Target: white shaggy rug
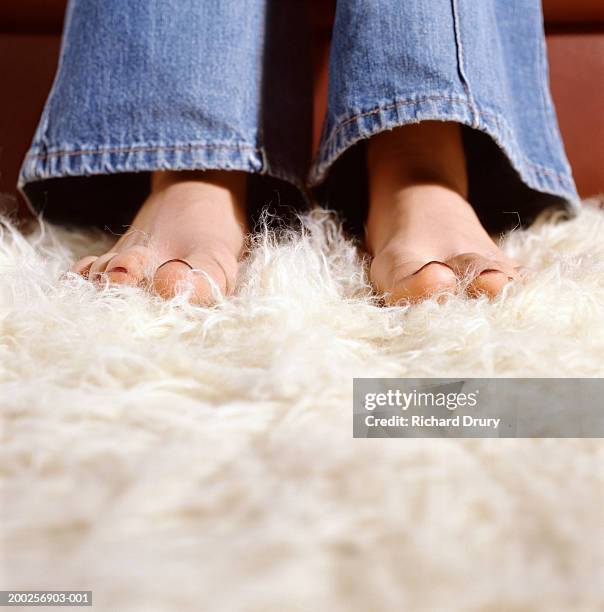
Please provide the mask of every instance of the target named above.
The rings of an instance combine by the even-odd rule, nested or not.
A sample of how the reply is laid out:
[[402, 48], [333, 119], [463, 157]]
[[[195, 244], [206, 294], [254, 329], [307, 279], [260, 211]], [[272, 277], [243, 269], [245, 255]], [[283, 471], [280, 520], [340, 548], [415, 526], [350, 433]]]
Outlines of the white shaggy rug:
[[6, 224], [0, 239], [1, 558], [0, 589], [92, 589], [96, 611], [461, 611], [465, 612], [588, 611], [604, 610], [604, 444], [598, 440], [484, 440], [352, 439], [352, 376], [460, 376], [604, 376], [604, 212], [588, 204], [575, 220], [559, 224], [547, 222], [508, 237], [505, 248], [531, 269], [525, 285], [512, 286], [495, 302], [458, 298], [403, 308], [382, 308], [373, 300], [357, 252], [328, 214], [316, 212], [306, 218], [303, 235], [259, 236], [234, 297], [209, 310], [162, 302], [132, 288], [98, 290], [77, 276], [60, 276], [74, 256], [100, 250], [108, 238], [44, 225], [25, 238]]

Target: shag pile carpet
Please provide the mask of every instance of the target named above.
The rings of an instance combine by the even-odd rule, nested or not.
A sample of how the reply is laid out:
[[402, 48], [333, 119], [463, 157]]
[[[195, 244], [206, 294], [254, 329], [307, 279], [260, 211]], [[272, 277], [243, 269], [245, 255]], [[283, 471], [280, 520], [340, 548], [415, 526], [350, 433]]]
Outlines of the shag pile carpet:
[[41, 222], [25, 236], [5, 221], [0, 238], [0, 589], [92, 589], [96, 611], [351, 611], [576, 612], [604, 610], [604, 443], [595, 439], [456, 440], [352, 438], [352, 377], [604, 377], [604, 211], [587, 202], [576, 219], [555, 224], [551, 216], [505, 237], [505, 250], [529, 268], [525, 282], [512, 284], [495, 301], [457, 297], [410, 306], [383, 308], [371, 294], [364, 260], [330, 213], [314, 211], [302, 219], [302, 231], [257, 234], [245, 261], [236, 295], [211, 308], [190, 307], [183, 301], [163, 302], [136, 288], [97, 288], [78, 276], [63, 273], [74, 258], [106, 247], [111, 238], [91, 231], [71, 231]]

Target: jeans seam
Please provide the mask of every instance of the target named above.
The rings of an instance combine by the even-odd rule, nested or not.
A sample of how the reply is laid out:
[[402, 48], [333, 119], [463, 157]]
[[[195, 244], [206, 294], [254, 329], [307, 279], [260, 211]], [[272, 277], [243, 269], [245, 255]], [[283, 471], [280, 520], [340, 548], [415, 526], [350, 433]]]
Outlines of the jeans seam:
[[381, 104], [370, 110], [357, 113], [339, 121], [335, 128], [331, 132], [329, 136], [321, 146], [322, 149], [330, 146], [344, 128], [351, 123], [372, 115], [376, 115], [383, 111], [393, 110], [402, 106], [409, 106], [423, 102], [443, 100], [447, 100], [451, 102], [459, 102], [467, 105], [467, 101], [461, 96], [428, 95], [411, 98], [405, 98], [396, 102], [392, 102], [389, 104]]
[[465, 102], [465, 97], [453, 95], [448, 96], [444, 95], [425, 95], [412, 98], [406, 98], [402, 100], [384, 105], [379, 105], [368, 111], [357, 113], [339, 122], [336, 128], [325, 142], [325, 146], [329, 145], [339, 132], [349, 124], [354, 122], [361, 118], [379, 113], [386, 110], [392, 110], [401, 106], [416, 104], [418, 102], [437, 100], [445, 100]]
[[[294, 173], [285, 169], [279, 164], [275, 165], [269, 163], [269, 159], [264, 148], [241, 144], [229, 144], [208, 143], [204, 144], [148, 146], [144, 145], [125, 147], [98, 147], [94, 149], [83, 149], [70, 151], [64, 150], [51, 151], [45, 154], [27, 154], [24, 161], [31, 163], [48, 161], [49, 159], [70, 158], [85, 155], [108, 155], [137, 152], [147, 153], [187, 151], [224, 150], [257, 153], [261, 160], [261, 170], [256, 170], [249, 168], [242, 170], [248, 173], [269, 176], [291, 183], [303, 193], [305, 189], [304, 182]], [[19, 185], [23, 185], [33, 181], [33, 177], [25, 178], [22, 168], [19, 179]], [[213, 165], [209, 168], [224, 169], [221, 165]], [[127, 172], [123, 169], [116, 172]], [[189, 169], [186, 167], [177, 169]], [[190, 169], [197, 169], [191, 166]], [[66, 176], [62, 174], [58, 176]]]
[[[427, 101], [451, 101], [467, 106], [472, 112], [473, 108], [472, 102], [462, 96], [452, 95], [427, 95], [414, 98], [407, 98], [396, 102], [378, 106], [370, 110], [355, 114], [338, 123], [326, 141], [321, 146], [321, 150], [328, 149], [333, 142], [346, 127], [348, 125], [362, 118], [377, 114], [383, 111], [392, 110], [399, 107], [412, 105]], [[565, 175], [533, 162], [523, 153], [516, 147], [523, 162], [532, 168], [539, 172], [550, 175], [563, 180], [568, 179]], [[487, 111], [481, 109], [479, 114], [487, 118], [491, 118], [499, 127], [509, 134], [514, 134], [506, 122], [502, 120], [501, 115]], [[480, 123], [476, 126], [470, 126], [476, 129], [480, 129]], [[512, 142], [516, 142], [513, 137]]]
[[114, 147], [102, 147], [93, 149], [67, 150], [62, 150], [52, 151], [42, 154], [30, 154], [26, 155], [26, 159], [31, 160], [44, 160], [53, 157], [69, 157], [73, 156], [124, 153], [148, 152], [171, 151], [186, 151], [210, 149], [227, 149], [253, 151], [259, 153], [262, 149], [249, 145], [209, 144], [201, 145], [144, 146]]
[[[562, 145], [564, 160], [569, 172], [573, 172], [566, 157], [563, 140], [559, 130], [556, 112], [551, 96], [548, 75], [549, 70], [547, 56], [547, 50], [545, 33], [542, 29], [542, 34], [538, 42], [537, 54], [539, 65], [539, 85], [543, 108], [542, 113], [544, 122], [547, 127], [547, 133], [550, 140], [550, 146], [559, 147], [560, 142]], [[542, 27], [543, 29], [543, 14], [541, 11], [542, 21]]]
[[476, 129], [480, 124], [480, 116], [472, 92], [469, 79], [466, 73], [465, 66], [465, 58], [461, 33], [461, 25], [459, 11], [458, 0], [451, 0], [451, 4], [453, 21], [454, 36], [457, 53], [457, 63], [459, 76], [467, 96], [472, 116], [472, 127]]

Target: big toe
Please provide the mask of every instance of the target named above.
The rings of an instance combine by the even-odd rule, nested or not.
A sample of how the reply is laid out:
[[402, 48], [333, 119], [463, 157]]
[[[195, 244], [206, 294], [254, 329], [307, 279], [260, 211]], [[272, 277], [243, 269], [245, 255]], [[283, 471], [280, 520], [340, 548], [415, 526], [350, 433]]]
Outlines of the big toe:
[[441, 262], [434, 261], [426, 264], [412, 274], [394, 279], [393, 287], [391, 293], [388, 303], [396, 303], [403, 299], [416, 301], [455, 292], [457, 285], [457, 278], [450, 268]]
[[237, 262], [235, 256], [214, 255], [203, 253], [195, 253], [185, 258], [169, 260], [158, 267], [153, 278], [153, 287], [155, 292], [165, 299], [170, 299], [183, 292], [188, 293], [190, 302], [195, 304], [208, 306], [215, 303], [220, 294], [226, 295], [231, 292], [236, 279], [237, 269]]
[[138, 285], [151, 275], [151, 271], [154, 261], [154, 254], [150, 248], [142, 246], [134, 246], [114, 256], [107, 264], [105, 273], [109, 281], [113, 283], [129, 285], [134, 286]]
[[402, 301], [417, 301], [456, 292], [457, 279], [453, 271], [444, 263], [437, 261], [431, 261], [422, 265], [408, 263], [395, 266], [385, 273], [379, 271], [379, 261], [377, 268], [372, 268], [374, 283], [377, 289], [385, 294], [385, 302], [390, 305], [394, 305]]

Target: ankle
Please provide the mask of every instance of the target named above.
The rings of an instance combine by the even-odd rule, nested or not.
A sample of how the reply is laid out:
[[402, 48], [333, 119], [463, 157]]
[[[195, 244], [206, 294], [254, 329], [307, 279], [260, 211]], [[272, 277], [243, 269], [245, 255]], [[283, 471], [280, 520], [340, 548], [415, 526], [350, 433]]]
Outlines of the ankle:
[[193, 184], [202, 184], [230, 191], [235, 198], [243, 200], [245, 195], [247, 182], [247, 173], [238, 171], [214, 170], [210, 170], [154, 171], [151, 176], [151, 187], [154, 192], [163, 190], [173, 185], [190, 183]]
[[378, 134], [369, 141], [367, 161], [371, 199], [379, 199], [406, 187], [425, 184], [439, 185], [454, 191], [464, 199], [468, 198], [468, 182], [465, 155], [461, 135], [461, 130], [459, 124], [447, 122], [428, 121], [402, 127]]
[[152, 176], [151, 196], [146, 202], [168, 207], [174, 216], [193, 208], [203, 209], [203, 215], [210, 226], [223, 227], [225, 231], [235, 230], [235, 234], [247, 231], [247, 208], [246, 204], [247, 174], [239, 171], [228, 171], [211, 170], [207, 171], [164, 171], [154, 172]]

